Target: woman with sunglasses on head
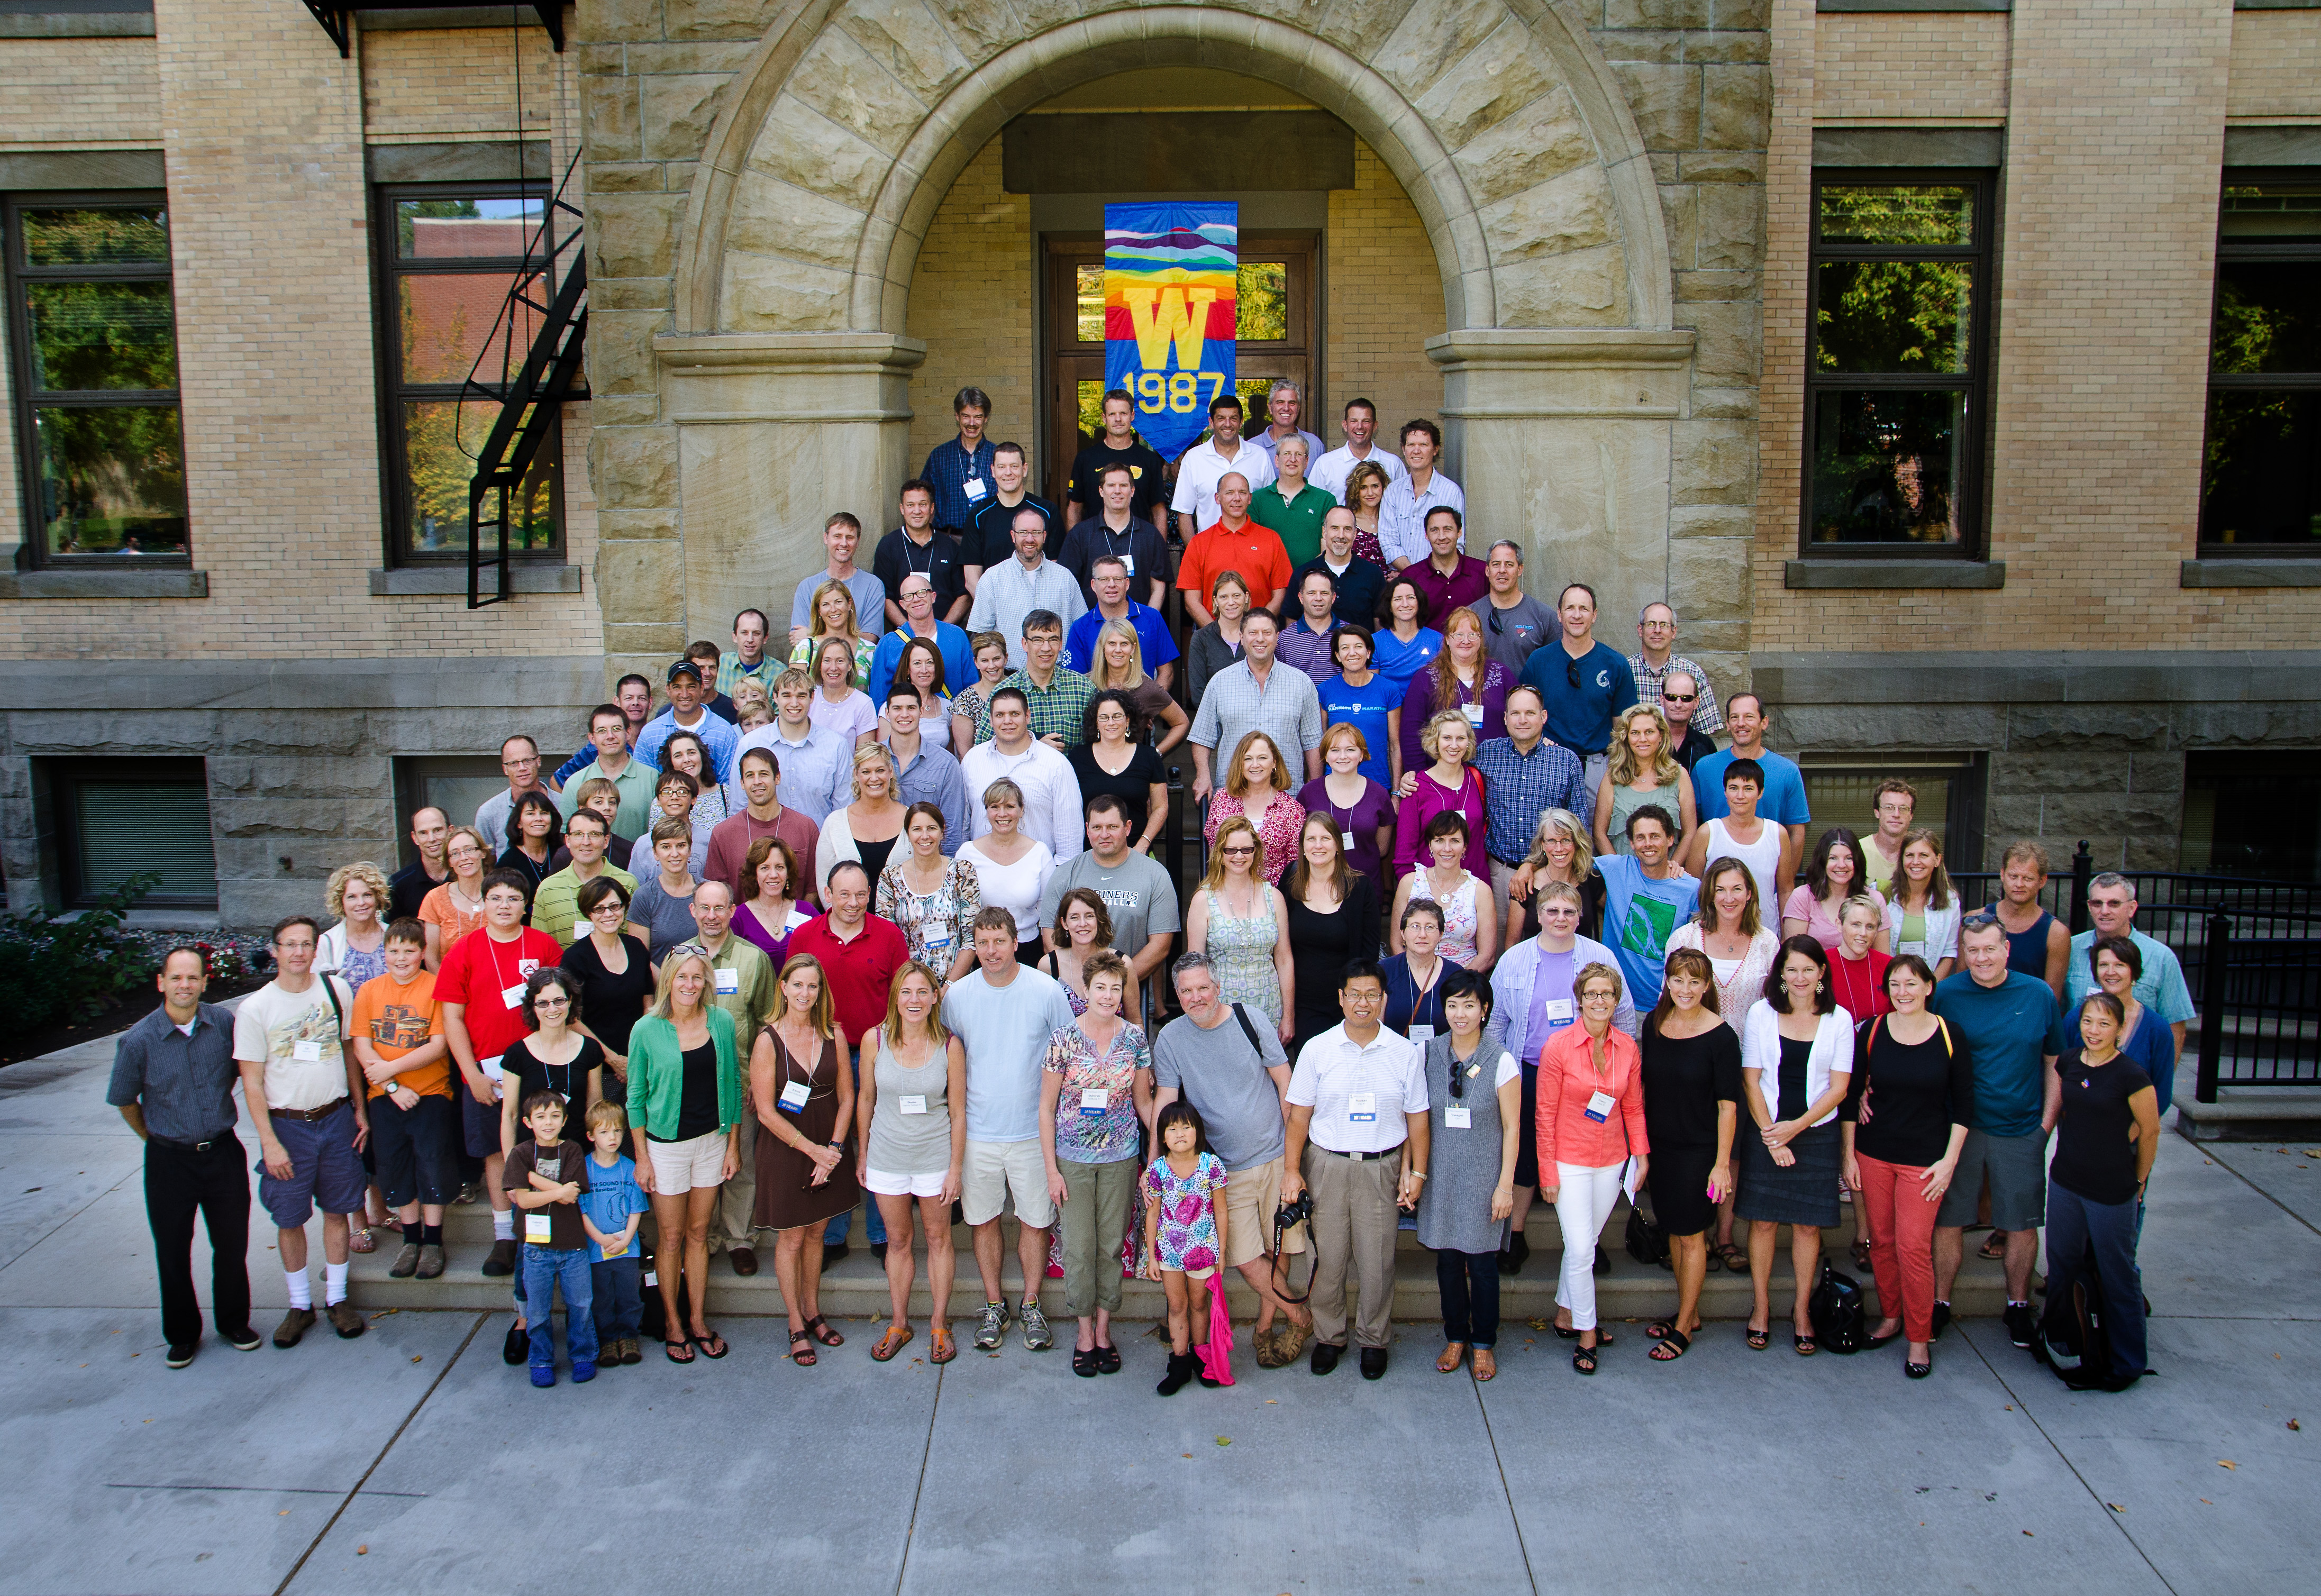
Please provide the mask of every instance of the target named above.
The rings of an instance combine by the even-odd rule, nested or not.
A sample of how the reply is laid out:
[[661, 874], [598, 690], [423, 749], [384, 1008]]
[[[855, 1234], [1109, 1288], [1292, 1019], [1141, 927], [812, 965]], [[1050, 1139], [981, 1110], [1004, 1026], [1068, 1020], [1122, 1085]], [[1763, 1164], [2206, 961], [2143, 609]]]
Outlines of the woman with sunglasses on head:
[[723, 1184], [738, 1171], [746, 1103], [734, 1021], [714, 1000], [712, 961], [697, 942], [674, 948], [660, 965], [655, 1003], [631, 1032], [630, 1120], [639, 1183], [652, 1199], [656, 1228], [656, 1263], [665, 1310], [664, 1353], [669, 1362], [690, 1365], [697, 1356], [722, 1360], [731, 1348], [706, 1323], [708, 1229]]
[[1540, 923], [1537, 906], [1539, 888], [1549, 882], [1562, 882], [1577, 890], [1581, 909], [1576, 934], [1594, 939], [1600, 937], [1606, 889], [1602, 875], [1595, 868], [1587, 829], [1570, 811], [1557, 806], [1542, 812], [1525, 861], [1508, 885], [1508, 928], [1502, 946], [1512, 948], [1537, 933]]
[[1471, 1353], [1474, 1379], [1485, 1383], [1496, 1377], [1495, 1345], [1499, 1326], [1499, 1253], [1515, 1202], [1521, 1097], [1520, 1070], [1513, 1055], [1491, 1041], [1486, 1031], [1493, 1000], [1488, 979], [1472, 970], [1453, 970], [1443, 981], [1443, 1004], [1447, 1028], [1424, 1045], [1427, 1092], [1430, 1106], [1429, 1179], [1422, 1189], [1416, 1219], [1417, 1240], [1434, 1253], [1446, 1346], [1434, 1365], [1439, 1373], [1454, 1373]]
[[1700, 1327], [1699, 1302], [1709, 1259], [1708, 1233], [1734, 1187], [1734, 1145], [1743, 1084], [1739, 1036], [1722, 1018], [1712, 961], [1701, 949], [1670, 947], [1661, 999], [1643, 1022], [1640, 1042], [1646, 1122], [1653, 1150], [1650, 1183], [1654, 1218], [1668, 1237], [1679, 1293], [1677, 1311], [1647, 1326], [1652, 1361], [1670, 1362], [1684, 1355]]
[[1821, 1261], [1821, 1231], [1839, 1223], [1840, 1148], [1837, 1119], [1853, 1069], [1852, 1020], [1830, 993], [1827, 953], [1809, 936], [1786, 940], [1761, 998], [1747, 1011], [1742, 1028], [1746, 1103], [1752, 1121], [1742, 1135], [1743, 1164], [1735, 1213], [1749, 1223], [1748, 1254], [1754, 1301], [1745, 1334], [1749, 1347], [1761, 1351], [1770, 1343], [1770, 1277], [1778, 1229], [1784, 1223], [1792, 1227], [1794, 1351], [1806, 1357], [1818, 1351], [1808, 1310]]

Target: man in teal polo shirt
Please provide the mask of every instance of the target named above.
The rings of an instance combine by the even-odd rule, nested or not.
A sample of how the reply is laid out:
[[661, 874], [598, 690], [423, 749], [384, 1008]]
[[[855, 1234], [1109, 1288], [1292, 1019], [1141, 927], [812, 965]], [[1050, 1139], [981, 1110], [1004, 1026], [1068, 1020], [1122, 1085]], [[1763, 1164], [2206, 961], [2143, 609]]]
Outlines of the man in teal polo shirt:
[[633, 843], [649, 827], [654, 808], [654, 786], [659, 774], [652, 766], [634, 757], [629, 748], [626, 716], [620, 705], [609, 703], [598, 705], [590, 714], [589, 737], [597, 755], [594, 761], [574, 773], [567, 782], [558, 802], [568, 821], [578, 807], [578, 795], [583, 784], [596, 776], [612, 782], [620, 793], [620, 806], [613, 826], [614, 833]]
[[2181, 1056], [2187, 1023], [2196, 1013], [2176, 953], [2163, 943], [2134, 929], [2133, 921], [2138, 905], [2134, 884], [2115, 872], [2096, 875], [2090, 883], [2088, 905], [2094, 929], [2072, 936], [2067, 965], [2065, 1008], [2074, 1011], [2095, 987], [2090, 955], [2096, 941], [2116, 937], [2131, 940], [2140, 955], [2144, 973], [2134, 980], [2134, 994], [2138, 1003], [2153, 1011], [2172, 1030], [2176, 1053]]

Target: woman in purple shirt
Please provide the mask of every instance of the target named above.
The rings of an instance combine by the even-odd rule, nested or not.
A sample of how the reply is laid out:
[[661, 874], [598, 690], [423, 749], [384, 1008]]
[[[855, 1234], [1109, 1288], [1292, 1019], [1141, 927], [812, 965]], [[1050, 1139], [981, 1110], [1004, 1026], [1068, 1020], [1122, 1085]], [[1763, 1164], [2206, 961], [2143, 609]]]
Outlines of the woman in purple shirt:
[[1306, 784], [1297, 795], [1308, 814], [1326, 816], [1336, 825], [1350, 866], [1382, 890], [1385, 881], [1382, 862], [1391, 849], [1395, 807], [1385, 787], [1363, 774], [1361, 767], [1370, 756], [1365, 737], [1358, 728], [1343, 722], [1327, 728], [1323, 747], [1325, 774]]

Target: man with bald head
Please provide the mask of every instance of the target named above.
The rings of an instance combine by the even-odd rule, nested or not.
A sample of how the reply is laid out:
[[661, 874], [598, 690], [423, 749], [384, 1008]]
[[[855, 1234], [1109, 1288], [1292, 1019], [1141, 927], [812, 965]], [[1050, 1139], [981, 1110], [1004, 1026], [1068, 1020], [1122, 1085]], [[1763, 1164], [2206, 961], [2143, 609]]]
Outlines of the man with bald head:
[[388, 919], [417, 919], [419, 908], [427, 894], [450, 878], [450, 869], [445, 853], [450, 823], [441, 809], [427, 805], [412, 813], [410, 837], [418, 855], [413, 863], [396, 872], [389, 879]]
[[1373, 627], [1387, 578], [1384, 567], [1353, 554], [1356, 528], [1353, 511], [1342, 505], [1332, 508], [1324, 515], [1321, 530], [1322, 552], [1294, 574], [1289, 592], [1296, 594], [1306, 572], [1318, 569], [1327, 571], [1337, 589], [1332, 613], [1340, 623]]
[[[1088, 609], [1078, 581], [1063, 566], [1046, 558], [1048, 519], [1041, 511], [1026, 506], [1016, 512], [1011, 532], [1015, 557], [985, 569], [976, 588], [968, 630], [971, 634], [995, 630], [1007, 639], [1010, 666], [1019, 671], [1026, 666], [1022, 637], [1025, 618], [1036, 611], [1051, 612], [1066, 629]], [[972, 672], [951, 685], [954, 691], [974, 680]]]
[[1221, 474], [1216, 485], [1217, 520], [1189, 542], [1180, 561], [1178, 582], [1187, 611], [1197, 625], [1206, 626], [1214, 618], [1210, 602], [1216, 577], [1228, 571], [1238, 573], [1248, 590], [1251, 610], [1270, 609], [1288, 587], [1293, 568], [1279, 534], [1251, 519], [1249, 512], [1252, 494], [1250, 478], [1236, 469]]

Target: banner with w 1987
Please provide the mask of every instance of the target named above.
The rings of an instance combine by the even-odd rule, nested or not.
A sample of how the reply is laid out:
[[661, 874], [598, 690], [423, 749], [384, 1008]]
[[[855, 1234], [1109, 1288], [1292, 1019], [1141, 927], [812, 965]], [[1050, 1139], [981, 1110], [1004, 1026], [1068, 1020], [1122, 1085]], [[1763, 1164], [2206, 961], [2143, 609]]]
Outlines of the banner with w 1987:
[[1171, 459], [1206, 431], [1208, 404], [1220, 394], [1233, 392], [1235, 374], [1236, 280], [1238, 259], [1238, 205], [1227, 203], [1107, 204], [1106, 210], [1105, 329], [1106, 387], [1124, 389], [1134, 398], [1137, 429], [1148, 446]]

